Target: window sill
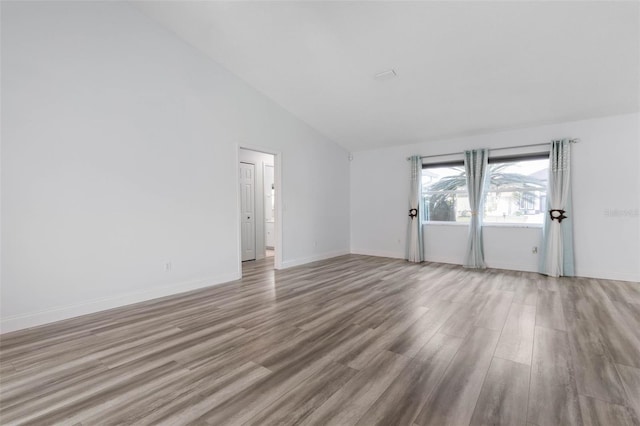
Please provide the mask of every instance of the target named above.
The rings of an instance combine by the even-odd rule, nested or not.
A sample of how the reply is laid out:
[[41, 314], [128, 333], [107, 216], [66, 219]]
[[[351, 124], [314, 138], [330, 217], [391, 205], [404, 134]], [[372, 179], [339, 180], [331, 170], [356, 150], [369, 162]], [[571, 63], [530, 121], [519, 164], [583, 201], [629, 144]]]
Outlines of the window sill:
[[536, 224], [514, 223], [485, 223], [484, 222], [483, 227], [490, 227], [505, 228], [503, 227], [512, 228], [531, 228], [542, 229], [543, 225], [541, 224]]
[[423, 222], [423, 225], [432, 226], [468, 226], [468, 223], [459, 222], [455, 222], [451, 221], [453, 222]]
[[[509, 228], [527, 228], [542, 229], [543, 225], [541, 224], [535, 224], [513, 223], [484, 223], [483, 227]], [[458, 227], [462, 226], [466, 227], [470, 224], [468, 222], [464, 223], [460, 222], [424, 222], [422, 226], [451, 226]]]

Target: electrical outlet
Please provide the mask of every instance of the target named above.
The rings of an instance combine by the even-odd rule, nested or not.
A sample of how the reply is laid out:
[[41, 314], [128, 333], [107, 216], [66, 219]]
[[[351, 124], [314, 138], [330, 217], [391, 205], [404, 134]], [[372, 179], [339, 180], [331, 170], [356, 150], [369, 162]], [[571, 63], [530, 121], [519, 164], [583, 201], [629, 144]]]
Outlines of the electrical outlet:
[[532, 253], [535, 254], [539, 253], [538, 252], [538, 247], [536, 246], [535, 245], [532, 249]]
[[170, 262], [165, 262], [164, 264], [164, 268], [165, 272], [168, 272], [172, 270], [172, 263]]

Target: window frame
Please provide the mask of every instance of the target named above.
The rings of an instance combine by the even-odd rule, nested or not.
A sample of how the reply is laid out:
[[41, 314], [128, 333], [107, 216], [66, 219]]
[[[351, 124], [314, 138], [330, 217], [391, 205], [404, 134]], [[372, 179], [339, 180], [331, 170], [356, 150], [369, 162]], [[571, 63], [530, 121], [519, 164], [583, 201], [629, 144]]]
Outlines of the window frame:
[[[537, 152], [507, 155], [488, 156], [488, 164], [516, 163], [521, 161], [544, 160], [549, 160], [550, 151]], [[440, 221], [426, 220], [427, 213], [425, 196], [426, 194], [421, 184], [421, 207], [423, 211], [422, 216], [423, 224], [436, 225], [466, 225], [466, 222], [452, 221]], [[422, 171], [431, 168], [458, 167], [464, 167], [464, 160], [452, 160], [422, 164]], [[531, 223], [507, 222], [503, 223], [497, 222], [487, 222], [482, 226], [517, 227], [541, 227], [544, 225], [537, 223]], [[456, 190], [438, 191], [444, 194], [451, 193], [458, 195], [465, 194], [469, 194], [465, 184], [464, 190]], [[512, 188], [500, 190], [485, 190], [485, 198], [488, 192], [500, 193], [505, 192], [514, 192]], [[544, 191], [546, 197], [548, 186]], [[482, 212], [484, 219], [485, 211]], [[466, 180], [466, 169], [465, 172], [465, 182]]]

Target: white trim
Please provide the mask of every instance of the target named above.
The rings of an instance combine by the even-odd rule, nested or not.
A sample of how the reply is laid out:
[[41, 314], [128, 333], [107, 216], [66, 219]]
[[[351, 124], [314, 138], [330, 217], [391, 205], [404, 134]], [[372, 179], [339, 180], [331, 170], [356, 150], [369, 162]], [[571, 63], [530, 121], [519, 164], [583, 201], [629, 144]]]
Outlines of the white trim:
[[235, 273], [228, 274], [162, 286], [148, 290], [121, 294], [104, 298], [88, 300], [83, 302], [65, 306], [61, 306], [35, 312], [7, 317], [0, 320], [0, 333], [4, 333], [24, 329], [97, 312], [173, 295], [238, 280], [241, 276]]
[[626, 281], [640, 285], [640, 275], [631, 273], [622, 273], [615, 271], [585, 271], [580, 268], [576, 268], [576, 277], [591, 278], [611, 280]]
[[[538, 272], [537, 269], [531, 269], [531, 265], [519, 265], [507, 263], [495, 262], [487, 262], [487, 268], [518, 271], [527, 272]], [[429, 257], [431, 258], [425, 259], [425, 261], [437, 263], [442, 263], [458, 265], [462, 266], [463, 262], [459, 259], [456, 259], [444, 257]]]
[[[234, 273], [164, 286], [145, 291], [122, 294], [118, 296], [91, 300], [77, 304], [58, 307], [37, 312], [7, 317], [0, 320], [0, 333], [6, 333], [75, 317], [155, 299], [222, 284], [240, 279], [240, 274]], [[579, 271], [578, 277], [627, 281], [640, 284], [640, 276], [630, 274], [615, 272]], [[284, 262], [284, 267], [287, 268], [343, 255], [349, 254], [348, 250], [341, 250], [300, 259], [296, 259]], [[370, 250], [351, 250], [351, 254], [403, 259], [398, 253]], [[490, 264], [490, 268], [532, 272], [538, 272], [535, 270], [528, 270], [525, 265], [519, 266], [508, 264]], [[461, 265], [461, 261], [449, 258], [432, 257], [424, 261]]]
[[495, 262], [487, 262], [487, 267], [495, 269], [508, 270], [526, 272], [532, 272], [536, 273], [539, 272], [536, 265], [514, 264], [509, 263]]
[[398, 259], [405, 259], [404, 253], [393, 252], [387, 251], [374, 250], [364, 249], [352, 249], [350, 254], [364, 255], [369, 256], [382, 257]]
[[458, 265], [462, 266], [462, 259], [457, 259], [445, 257], [431, 256], [433, 257], [425, 257], [425, 261], [428, 262], [441, 263]]
[[280, 269], [284, 269], [292, 267], [298, 266], [317, 261], [324, 260], [344, 255], [350, 254], [350, 251], [345, 249], [336, 251], [323, 253], [303, 258], [293, 259], [284, 261]]
[[428, 226], [447, 226], [458, 227], [463, 226], [467, 227], [469, 226], [469, 222], [458, 222], [450, 221], [452, 222], [442, 221], [427, 221], [422, 223], [423, 227]]
[[[576, 278], [591, 278], [612, 280], [627, 281], [640, 285], [640, 275], [635, 275], [632, 273], [623, 273], [612, 271], [586, 271], [579, 269], [576, 274]], [[538, 268], [531, 268], [531, 265], [518, 265], [509, 263], [491, 262], [487, 264], [488, 268], [527, 272], [538, 273]], [[402, 259], [404, 256], [391, 252], [362, 249], [351, 249], [352, 254]], [[458, 265], [462, 266], [462, 260], [445, 257], [431, 257], [425, 258], [425, 262], [444, 263]]]
[[[353, 249], [350, 254], [371, 256], [388, 258], [399, 259], [405, 259], [404, 254], [396, 253], [392, 252], [375, 250], [359, 249]], [[462, 265], [462, 261], [460, 259], [456, 259], [444, 257], [437, 257], [433, 257], [425, 258], [424, 262], [444, 263], [449, 264]]]
[[236, 196], [235, 223], [237, 234], [236, 232], [237, 255], [237, 267], [236, 271], [239, 276], [242, 276], [242, 230], [241, 232], [242, 224], [240, 219], [241, 205], [241, 195], [240, 172], [240, 145], [236, 143], [235, 156], [235, 175], [232, 181], [235, 185], [236, 189]]
[[[544, 224], [532, 223], [511, 223], [489, 222], [483, 222], [482, 226], [485, 227], [508, 228], [527, 228], [542, 229]], [[461, 222], [431, 221], [423, 222], [423, 227], [430, 226], [450, 226], [454, 227], [465, 226], [469, 226], [469, 222]]]
[[274, 255], [274, 269], [282, 269], [284, 248], [283, 227], [283, 216], [284, 210], [283, 205], [283, 188], [282, 169], [283, 155], [280, 151], [274, 154], [274, 176], [275, 190], [274, 194], [276, 203], [276, 207], [274, 213], [274, 229], [276, 241], [275, 240]]
[[523, 223], [509, 223], [489, 222], [484, 222], [481, 227], [510, 228], [523, 228], [542, 229], [544, 224], [530, 223], [529, 224]]

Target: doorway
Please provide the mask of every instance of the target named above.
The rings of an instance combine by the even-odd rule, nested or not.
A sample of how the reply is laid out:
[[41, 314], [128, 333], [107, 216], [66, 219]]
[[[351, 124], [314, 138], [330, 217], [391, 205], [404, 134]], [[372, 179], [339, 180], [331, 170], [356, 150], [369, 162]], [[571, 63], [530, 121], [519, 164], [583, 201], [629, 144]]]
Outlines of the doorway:
[[254, 261], [261, 263], [268, 263], [276, 269], [280, 268], [281, 238], [280, 232], [279, 197], [279, 154], [251, 148], [238, 147], [239, 187], [238, 191], [240, 220], [239, 232], [240, 254], [240, 270], [242, 274], [242, 266]]

